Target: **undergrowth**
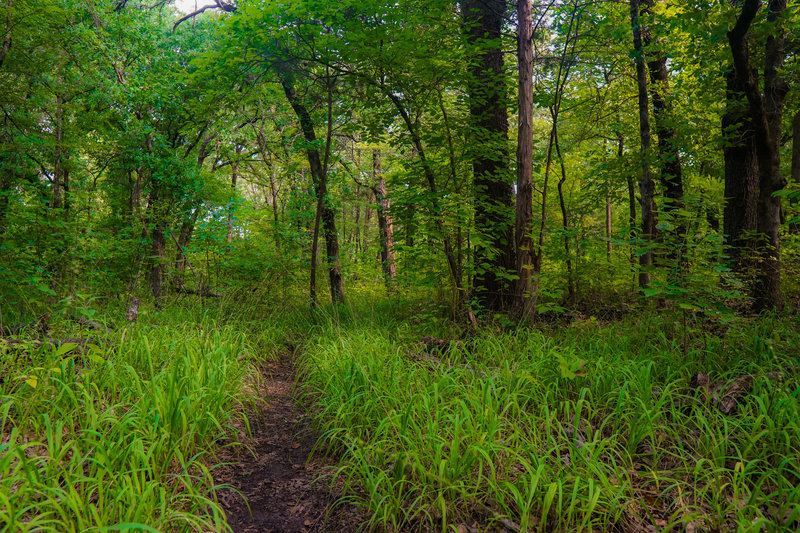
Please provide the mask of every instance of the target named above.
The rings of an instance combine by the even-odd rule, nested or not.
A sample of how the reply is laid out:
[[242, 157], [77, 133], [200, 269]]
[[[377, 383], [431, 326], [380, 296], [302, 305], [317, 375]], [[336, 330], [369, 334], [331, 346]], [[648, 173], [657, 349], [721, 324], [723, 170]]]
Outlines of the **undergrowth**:
[[127, 326], [87, 344], [86, 349], [76, 343], [0, 346], [0, 531], [106, 531], [128, 529], [151, 531], [227, 530], [224, 514], [215, 496], [211, 470], [216, 461], [214, 453], [227, 437], [235, 434], [234, 424], [246, 427], [246, 418], [242, 415], [253, 396], [247, 387], [256, 378], [250, 360], [252, 342], [239, 326], [199, 315], [195, 311], [172, 308], [159, 314], [143, 309], [139, 325]]
[[[385, 309], [347, 310], [317, 325], [315, 337], [305, 345], [301, 366], [305, 392], [315, 404], [324, 442], [344, 455], [336, 476], [345, 482], [347, 499], [365, 506], [373, 513], [369, 528], [455, 531], [472, 523], [523, 530], [570, 531], [691, 529], [709, 531], [746, 530], [790, 530], [800, 525], [800, 374], [796, 366], [800, 345], [795, 324], [767, 319], [744, 319], [718, 334], [674, 335], [674, 322], [654, 315], [603, 325], [589, 319], [547, 332], [525, 329], [466, 335], [437, 352], [419, 340], [428, 333], [454, 336], [432, 310], [415, 312], [418, 320], [401, 320], [400, 304]], [[730, 414], [723, 414], [707, 389], [689, 387], [690, 376], [697, 372], [709, 374], [713, 380], [728, 383], [745, 374], [754, 376], [754, 385]]]

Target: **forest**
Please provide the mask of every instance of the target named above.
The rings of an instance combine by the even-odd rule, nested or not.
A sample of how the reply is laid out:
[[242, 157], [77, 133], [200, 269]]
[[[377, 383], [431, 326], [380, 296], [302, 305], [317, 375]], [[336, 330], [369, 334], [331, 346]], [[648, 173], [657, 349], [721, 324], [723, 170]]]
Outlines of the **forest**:
[[697, 532], [800, 531], [800, 3], [772, 0], [0, 0], [0, 532], [208, 531], [255, 532]]

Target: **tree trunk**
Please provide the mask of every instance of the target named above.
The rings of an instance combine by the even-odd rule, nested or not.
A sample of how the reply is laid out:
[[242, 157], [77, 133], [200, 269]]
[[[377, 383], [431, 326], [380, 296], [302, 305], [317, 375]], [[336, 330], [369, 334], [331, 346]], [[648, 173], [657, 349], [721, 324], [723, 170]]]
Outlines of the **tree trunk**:
[[[678, 142], [678, 138], [672, 106], [669, 96], [669, 81], [666, 56], [661, 50], [654, 50], [652, 59], [647, 61], [650, 78], [649, 90], [651, 95], [655, 125], [655, 131], [658, 141], [657, 145], [659, 158], [660, 178], [663, 190], [665, 213], [673, 212], [684, 208], [683, 195], [682, 170]], [[685, 240], [686, 226], [682, 216], [673, 213], [672, 222], [674, 229], [669, 232], [675, 242], [668, 243], [670, 249], [669, 256], [675, 263], [672, 267], [677, 269], [677, 272], [684, 273], [688, 267], [685, 251]], [[650, 31], [643, 31], [643, 46], [648, 49], [653, 45], [657, 45], [657, 40], [653, 39]], [[642, 4], [642, 14], [652, 12], [656, 0], [644, 0]]]
[[779, 76], [784, 56], [784, 30], [780, 19], [786, 8], [786, 0], [770, 0], [767, 20], [775, 28], [766, 41], [764, 57], [764, 87], [763, 96], [754, 70], [751, 65], [747, 41], [750, 28], [761, 5], [761, 0], [745, 0], [740, 14], [733, 29], [727, 33], [737, 77], [742, 80], [755, 132], [755, 140], [759, 171], [758, 213], [757, 230], [760, 236], [757, 246], [758, 266], [753, 292], [755, 309], [759, 311], [771, 308], [780, 308], [782, 302], [780, 272], [780, 246], [779, 235], [781, 208], [780, 196], [773, 196], [785, 186], [785, 180], [780, 173], [780, 140], [782, 107], [789, 86]]
[[391, 202], [387, 194], [387, 190], [385, 180], [381, 172], [379, 154], [377, 150], [373, 152], [373, 172], [377, 181], [373, 189], [378, 206], [378, 210], [377, 215], [378, 219], [380, 243], [380, 250], [381, 263], [387, 290], [391, 292], [395, 290], [396, 286], [396, 267], [393, 240], [393, 225], [391, 211]]
[[[332, 302], [336, 304], [344, 302], [344, 290], [340, 264], [338, 235], [335, 223], [335, 214], [330, 204], [326, 199], [327, 191], [327, 157], [331, 139], [329, 135], [326, 139], [326, 155], [324, 164], [316, 147], [316, 136], [310, 114], [297, 93], [289, 76], [284, 73], [281, 77], [281, 83], [288, 101], [297, 115], [307, 146], [306, 153], [312, 176], [314, 191], [318, 201], [317, 205], [326, 243], [326, 251], [329, 275], [330, 289]], [[328, 122], [329, 133], [332, 126], [330, 116]]]
[[164, 230], [164, 214], [160, 196], [156, 190], [152, 190], [148, 202], [148, 225], [153, 226], [150, 234], [151, 242], [150, 265], [150, 280], [151, 290], [154, 297], [156, 307], [160, 309], [163, 290], [164, 267], [166, 252], [166, 242]]
[[645, 242], [646, 249], [640, 256], [640, 262], [639, 285], [640, 289], [646, 289], [650, 283], [650, 274], [649, 269], [652, 264], [652, 252], [650, 248], [655, 232], [655, 224], [654, 183], [651, 176], [649, 161], [651, 136], [650, 129], [647, 82], [647, 71], [644, 53], [639, 15], [640, 0], [630, 0], [630, 9], [636, 70], [640, 136], [640, 162], [641, 168], [640, 187], [642, 222], [642, 237]]
[[271, 203], [273, 214], [273, 225], [274, 223], [273, 231], [276, 253], [279, 259], [281, 256], [281, 245], [280, 226], [278, 202], [278, 194], [276, 185], [274, 164], [270, 164], [270, 191]]
[[575, 278], [572, 261], [569, 240], [569, 226], [568, 215], [563, 190], [563, 186], [566, 181], [566, 170], [560, 147], [558, 136], [557, 122], [554, 117], [553, 133], [555, 149], [559, 162], [561, 173], [561, 177], [557, 185], [559, 197], [559, 203], [562, 216], [562, 227], [564, 234], [564, 241], [565, 257], [567, 273], [568, 301], [573, 304], [576, 300]]
[[486, 245], [476, 248], [474, 289], [479, 300], [489, 309], [501, 309], [510, 293], [508, 284], [500, 274], [514, 272], [514, 228], [511, 221], [511, 214], [513, 193], [508, 165], [508, 129], [507, 100], [501, 39], [506, 10], [506, 0], [464, 0], [462, 5], [467, 41], [474, 51], [473, 63], [470, 69], [468, 85], [469, 102], [472, 130], [470, 143], [474, 177], [475, 229], [483, 234]]
[[743, 82], [736, 75], [735, 69], [727, 74], [726, 111], [722, 118], [723, 133], [727, 140], [723, 149], [725, 174], [724, 187], [725, 204], [723, 214], [723, 231], [728, 253], [734, 270], [743, 273], [756, 264], [753, 263], [756, 241], [753, 234], [757, 228], [758, 175], [759, 173], [753, 124], [743, 92], [744, 88]]
[[192, 236], [195, 225], [200, 212], [200, 207], [194, 209], [190, 217], [183, 221], [177, 242], [177, 246], [175, 262], [175, 268], [176, 272], [174, 277], [173, 286], [178, 293], [184, 288], [185, 272], [188, 263], [187, 252], [187, 248]]
[[533, 190], [532, 173], [533, 143], [533, 47], [532, 40], [533, 26], [530, 0], [518, 0], [517, 8], [518, 26], [518, 102], [519, 108], [517, 150], [517, 188], [515, 233], [516, 255], [516, 272], [518, 277], [515, 289], [515, 311], [523, 317], [530, 316], [533, 299], [531, 294], [534, 257], [533, 226]]

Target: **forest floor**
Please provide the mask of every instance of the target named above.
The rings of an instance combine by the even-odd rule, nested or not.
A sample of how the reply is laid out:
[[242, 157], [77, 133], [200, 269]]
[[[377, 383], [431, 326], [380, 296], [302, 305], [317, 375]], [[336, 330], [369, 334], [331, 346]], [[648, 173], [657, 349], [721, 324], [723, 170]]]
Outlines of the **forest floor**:
[[330, 484], [330, 474], [335, 467], [335, 460], [314, 447], [319, 436], [309, 425], [310, 418], [305, 415], [296, 400], [295, 373], [291, 356], [287, 354], [278, 361], [267, 363], [262, 368], [264, 402], [250, 418], [251, 435], [240, 437], [247, 447], [237, 446], [221, 458], [227, 463], [215, 471], [215, 482], [227, 486], [216, 491], [234, 533], [287, 533], [341, 531], [356, 531], [368, 518], [363, 509], [348, 504], [334, 505], [338, 489]]

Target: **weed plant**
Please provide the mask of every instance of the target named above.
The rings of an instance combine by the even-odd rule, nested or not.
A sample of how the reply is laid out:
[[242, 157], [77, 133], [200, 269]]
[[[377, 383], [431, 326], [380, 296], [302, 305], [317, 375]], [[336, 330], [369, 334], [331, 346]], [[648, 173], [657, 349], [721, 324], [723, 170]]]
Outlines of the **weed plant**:
[[[349, 499], [367, 507], [372, 513], [370, 528], [457, 531], [460, 524], [478, 523], [537, 531], [668, 530], [674, 527], [706, 531], [753, 530], [791, 530], [800, 525], [800, 378], [795, 365], [800, 348], [795, 325], [767, 319], [744, 321], [717, 335], [694, 333], [687, 345], [685, 335], [675, 336], [667, 319], [648, 315], [620, 324], [602, 325], [590, 320], [546, 333], [531, 329], [486, 333], [453, 343], [441, 353], [428, 353], [419, 341], [432, 325], [441, 334], [441, 321], [401, 322], [395, 309], [340, 312], [316, 328], [315, 338], [306, 344], [301, 367], [306, 392], [316, 403], [324, 440], [344, 454], [336, 475], [348, 486]], [[722, 414], [706, 390], [689, 388], [690, 375], [700, 370], [725, 383], [747, 373], [754, 376], [754, 387], [729, 415]]]
[[215, 463], [214, 449], [247, 420], [241, 416], [252, 395], [242, 385], [253, 380], [247, 354], [251, 348], [242, 329], [175, 309], [157, 315], [145, 309], [139, 325], [121, 328], [102, 344], [88, 344], [86, 351], [74, 344], [2, 348], [0, 363], [0, 531], [104, 531], [119, 530], [162, 531], [227, 530], [224, 514], [216, 500], [210, 467]]

